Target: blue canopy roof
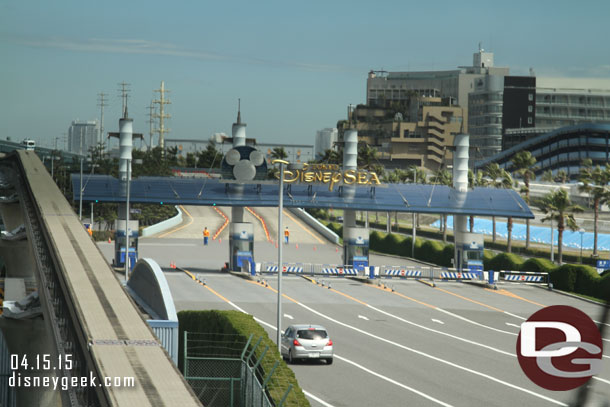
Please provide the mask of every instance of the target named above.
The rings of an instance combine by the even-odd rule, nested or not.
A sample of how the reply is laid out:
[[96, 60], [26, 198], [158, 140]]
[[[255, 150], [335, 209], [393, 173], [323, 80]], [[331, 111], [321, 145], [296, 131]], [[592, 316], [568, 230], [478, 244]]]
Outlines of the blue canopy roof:
[[[413, 212], [417, 213], [454, 214], [524, 218], [535, 218], [528, 206], [516, 191], [510, 189], [476, 188], [465, 193], [460, 193], [450, 187], [438, 185], [406, 184], [390, 184], [374, 186], [350, 186], [336, 187], [331, 192], [327, 184], [286, 184], [284, 194], [284, 207], [349, 209], [358, 210]], [[140, 177], [131, 181], [130, 192], [130, 203], [153, 203], [195, 205], [278, 207], [278, 181], [265, 181], [243, 185], [216, 179], [187, 179], [172, 177]], [[104, 175], [90, 175], [84, 181], [83, 201], [113, 202], [125, 202], [125, 186], [115, 178]], [[72, 174], [74, 201], [79, 199], [78, 191], [80, 179], [78, 174]]]

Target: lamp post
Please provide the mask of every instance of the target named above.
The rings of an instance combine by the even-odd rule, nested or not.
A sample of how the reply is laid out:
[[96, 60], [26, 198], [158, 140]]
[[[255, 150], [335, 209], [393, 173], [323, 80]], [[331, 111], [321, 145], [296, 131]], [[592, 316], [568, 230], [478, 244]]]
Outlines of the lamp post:
[[583, 251], [583, 236], [585, 232], [585, 230], [584, 228], [580, 228], [579, 230], [580, 236], [580, 262], [582, 265]]
[[283, 226], [283, 195], [284, 173], [284, 165], [290, 164], [286, 161], [277, 159], [272, 162], [274, 164], [278, 163], [280, 172], [279, 193], [278, 216], [278, 229], [277, 233], [278, 255], [278, 285], [277, 308], [277, 331], [276, 335], [278, 350], [281, 354], [281, 329], [282, 307], [282, 290], [283, 252], [283, 243], [281, 237]]

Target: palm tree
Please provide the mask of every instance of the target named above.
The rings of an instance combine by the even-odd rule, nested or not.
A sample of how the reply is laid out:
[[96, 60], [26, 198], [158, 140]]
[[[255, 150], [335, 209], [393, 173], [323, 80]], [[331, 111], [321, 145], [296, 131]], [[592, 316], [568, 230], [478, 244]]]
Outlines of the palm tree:
[[371, 147], [365, 143], [360, 145], [358, 149], [358, 167], [368, 170], [372, 170], [376, 163], [377, 159], [376, 160], [377, 149]]
[[566, 171], [564, 170], [559, 170], [555, 178], [555, 181], [563, 184], [567, 183], [569, 181], [569, 177]]
[[551, 170], [546, 170], [542, 175], [540, 179], [545, 182], [554, 182], [554, 177]]
[[579, 180], [583, 183], [579, 187], [579, 191], [588, 193], [589, 197], [593, 200], [594, 220], [594, 242], [593, 255], [595, 258], [598, 254], [597, 250], [598, 238], [598, 221], [600, 204], [610, 201], [610, 192], [605, 188], [610, 182], [610, 164], [607, 164], [603, 170], [599, 165], [592, 169], [592, 159], [584, 159], [581, 165]]
[[538, 207], [548, 216], [542, 219], [542, 222], [549, 220], [557, 222], [558, 237], [558, 260], [560, 265], [562, 262], [562, 253], [563, 231], [565, 230], [566, 226], [573, 231], [577, 230], [578, 226], [574, 218], [574, 214], [577, 213], [583, 212], [583, 210], [580, 206], [572, 204], [567, 193], [564, 189], [558, 189], [544, 196]]
[[[498, 163], [490, 163], [485, 168], [483, 172], [487, 179], [486, 181], [487, 185], [496, 188], [512, 188], [513, 182], [511, 175], [505, 170], [499, 167]], [[512, 218], [509, 217], [507, 223], [507, 230], [508, 234], [507, 245], [507, 251], [511, 253], [512, 229]], [[492, 240], [495, 244], [496, 238], [496, 227], [495, 216], [492, 216], [492, 226], [493, 232]]]
[[[529, 186], [530, 180], [535, 179], [535, 168], [536, 158], [532, 156], [531, 152], [525, 150], [519, 152], [513, 157], [512, 162], [515, 173], [523, 179], [524, 185], [520, 192], [525, 194], [524, 200], [528, 205], [530, 202], [530, 190]], [[526, 219], [526, 244], [525, 248], [528, 249], [530, 242], [530, 219]]]
[[340, 164], [342, 160], [342, 156], [341, 155], [337, 150], [333, 149], [327, 149], [322, 156], [318, 161], [318, 163], [331, 164]]
[[288, 156], [288, 155], [283, 147], [275, 147], [271, 152], [271, 156], [273, 160], [278, 159], [285, 160]]
[[[451, 172], [445, 169], [438, 170], [433, 178], [433, 184], [444, 185], [451, 186], [453, 181]], [[443, 242], [446, 243], [447, 241], [447, 217], [446, 213], [441, 215], [442, 220], [443, 238]]]

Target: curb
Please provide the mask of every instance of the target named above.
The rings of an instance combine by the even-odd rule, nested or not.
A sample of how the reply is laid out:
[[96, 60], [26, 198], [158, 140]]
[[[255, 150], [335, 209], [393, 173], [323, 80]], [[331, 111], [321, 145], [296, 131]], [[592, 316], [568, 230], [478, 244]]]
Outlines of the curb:
[[536, 285], [535, 287], [550, 291], [566, 296], [583, 301], [604, 307], [610, 308], [610, 304], [606, 304], [601, 300], [597, 301], [586, 298], [581, 297], [572, 293], [560, 290], [554, 289], [554, 288], [549, 290], [548, 287], [547, 287]]
[[229, 271], [229, 274], [243, 279], [251, 280], [251, 281], [255, 279], [248, 273], [232, 271]]

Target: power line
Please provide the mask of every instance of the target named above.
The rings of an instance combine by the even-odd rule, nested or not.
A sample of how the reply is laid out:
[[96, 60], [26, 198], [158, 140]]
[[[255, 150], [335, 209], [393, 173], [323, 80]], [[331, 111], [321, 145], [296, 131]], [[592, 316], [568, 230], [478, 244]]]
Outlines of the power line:
[[164, 81], [161, 81], [161, 88], [153, 92], [159, 92], [159, 99], [153, 100], [153, 103], [159, 105], [159, 113], [154, 114], [154, 117], [159, 119], [159, 127], [153, 131], [159, 134], [159, 141], [158, 146], [161, 147], [162, 153], [164, 155], [164, 139], [166, 133], [170, 132], [170, 129], [166, 129], [164, 125], [164, 119], [172, 117], [171, 115], [164, 113], [164, 106], [167, 104], [171, 104], [170, 100], [165, 98], [165, 93], [171, 92], [165, 89], [164, 85]]
[[98, 144], [102, 144], [102, 149], [101, 147], [100, 156], [103, 152], [104, 138], [104, 107], [108, 106], [106, 98], [107, 94], [103, 92], [99, 92], [98, 97], [99, 97], [97, 106], [101, 107], [100, 108], [100, 116], [101, 114], [100, 121], [100, 130], [98, 140]]
[[155, 108], [152, 99], [150, 105], [146, 108], [150, 110], [148, 114], [149, 118], [149, 122], [148, 120], [150, 126], [149, 133], [149, 147], [148, 145], [149, 150], [152, 150], [153, 146], [154, 124], [155, 112]]

